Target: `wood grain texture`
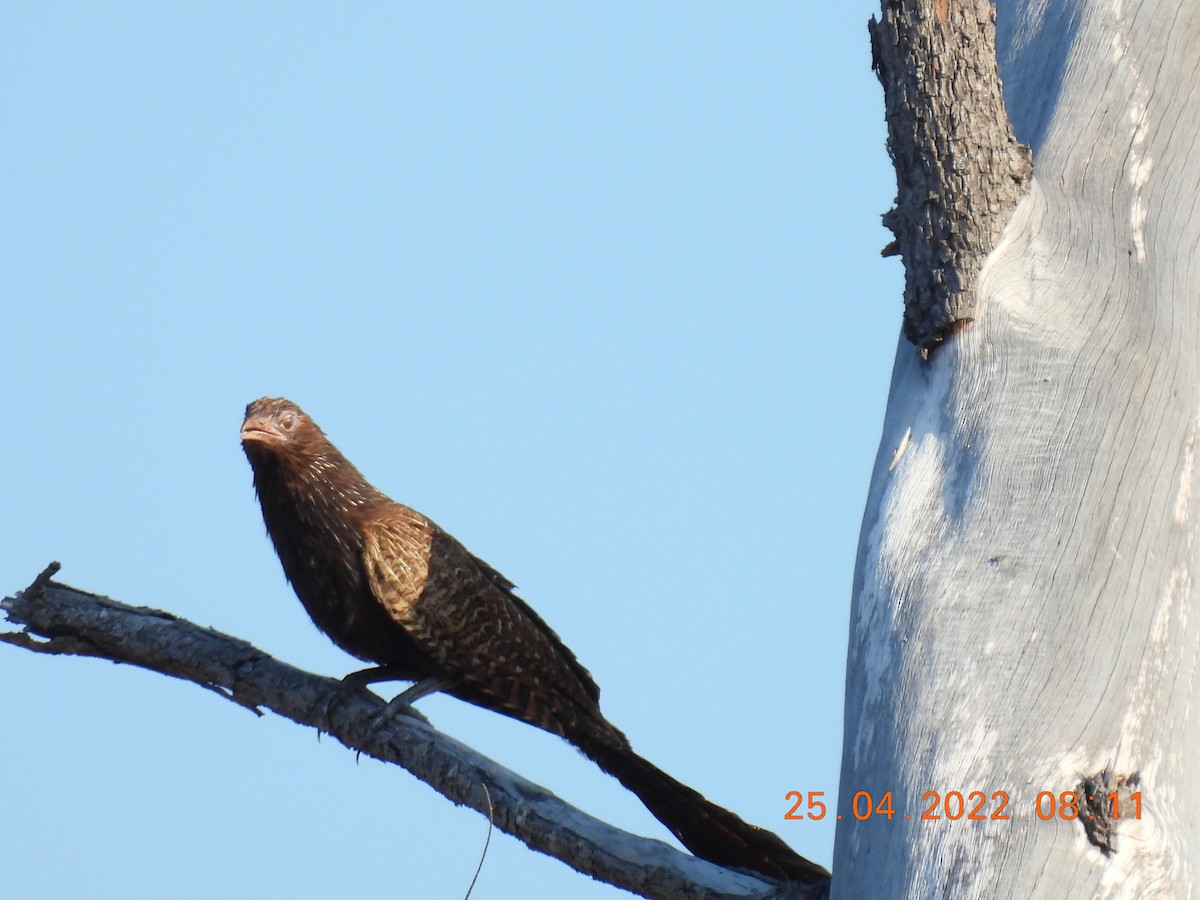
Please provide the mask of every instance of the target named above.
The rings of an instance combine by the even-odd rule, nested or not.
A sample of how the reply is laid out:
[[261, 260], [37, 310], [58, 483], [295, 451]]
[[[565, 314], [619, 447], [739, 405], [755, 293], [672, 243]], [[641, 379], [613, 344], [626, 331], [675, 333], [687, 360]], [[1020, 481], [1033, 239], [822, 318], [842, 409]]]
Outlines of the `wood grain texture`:
[[[868, 877], [896, 886], [889, 897], [1200, 897], [1195, 811], [1200, 795], [1192, 758], [1200, 731], [1194, 699], [1200, 691], [1196, 455], [1200, 410], [1197, 248], [1200, 244], [1200, 112], [1195, 86], [1200, 78], [1200, 8], [1177, 0], [1103, 3], [1002, 2], [997, 3], [1002, 69], [1016, 132], [1033, 145], [1034, 183], [980, 274], [975, 324], [923, 366], [903, 343], [898, 350], [884, 430], [862, 530], [854, 585], [841, 800], [844, 808], [856, 790], [891, 791], [913, 820], [845, 824], [836, 833], [834, 897], [870, 896]], [[1117, 823], [1115, 853], [1101, 853], [1078, 821], [1040, 821], [1033, 811], [1037, 793], [1074, 790], [1084, 775], [1103, 771], [1140, 780], [1144, 816]], [[920, 822], [925, 791], [1009, 791], [1009, 821]]]

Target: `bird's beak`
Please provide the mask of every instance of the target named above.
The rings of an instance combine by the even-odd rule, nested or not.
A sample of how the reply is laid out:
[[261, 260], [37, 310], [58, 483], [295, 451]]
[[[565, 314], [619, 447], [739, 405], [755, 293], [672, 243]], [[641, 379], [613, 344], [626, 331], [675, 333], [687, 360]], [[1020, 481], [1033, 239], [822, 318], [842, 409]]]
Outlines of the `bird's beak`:
[[254, 416], [246, 418], [241, 429], [240, 435], [242, 443], [256, 443], [267, 444], [278, 443], [284, 438], [266, 417]]

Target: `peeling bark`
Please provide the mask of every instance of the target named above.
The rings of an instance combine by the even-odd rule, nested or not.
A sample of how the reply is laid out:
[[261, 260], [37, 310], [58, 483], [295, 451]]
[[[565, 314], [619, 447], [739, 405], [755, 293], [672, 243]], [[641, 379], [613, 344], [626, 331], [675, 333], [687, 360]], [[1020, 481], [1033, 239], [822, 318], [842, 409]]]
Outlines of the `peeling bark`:
[[1122, 816], [1125, 820], [1136, 819], [1140, 813], [1140, 777], [1139, 773], [1119, 774], [1106, 769], [1082, 779], [1075, 791], [1079, 804], [1079, 820], [1090, 843], [1097, 847], [1108, 857], [1118, 852], [1117, 835]]

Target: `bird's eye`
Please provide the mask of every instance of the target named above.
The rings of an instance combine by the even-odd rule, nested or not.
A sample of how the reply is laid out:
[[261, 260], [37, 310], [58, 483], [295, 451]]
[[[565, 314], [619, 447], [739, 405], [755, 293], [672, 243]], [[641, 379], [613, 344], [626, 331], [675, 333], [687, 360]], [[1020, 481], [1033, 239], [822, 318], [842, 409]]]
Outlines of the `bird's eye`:
[[294, 429], [296, 422], [296, 418], [294, 414], [289, 412], [282, 415], [279, 419], [279, 426], [285, 433]]

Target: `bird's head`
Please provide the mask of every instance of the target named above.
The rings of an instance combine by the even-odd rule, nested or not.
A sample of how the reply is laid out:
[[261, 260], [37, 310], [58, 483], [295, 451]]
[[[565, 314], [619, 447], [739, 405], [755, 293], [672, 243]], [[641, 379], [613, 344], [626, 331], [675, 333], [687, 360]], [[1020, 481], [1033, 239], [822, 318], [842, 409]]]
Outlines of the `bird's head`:
[[309, 416], [294, 403], [284, 398], [269, 398], [263, 397], [247, 405], [240, 435], [242, 444], [248, 455], [286, 455], [298, 460], [311, 456], [319, 456], [329, 444], [322, 431]]
[[346, 509], [387, 502], [387, 498], [365, 481], [361, 474], [335, 447], [316, 423], [294, 403], [284, 398], [262, 398], [248, 404], [240, 435], [242, 446], [254, 472], [256, 488], [264, 505], [285, 496], [305, 498], [305, 502], [324, 508]]

